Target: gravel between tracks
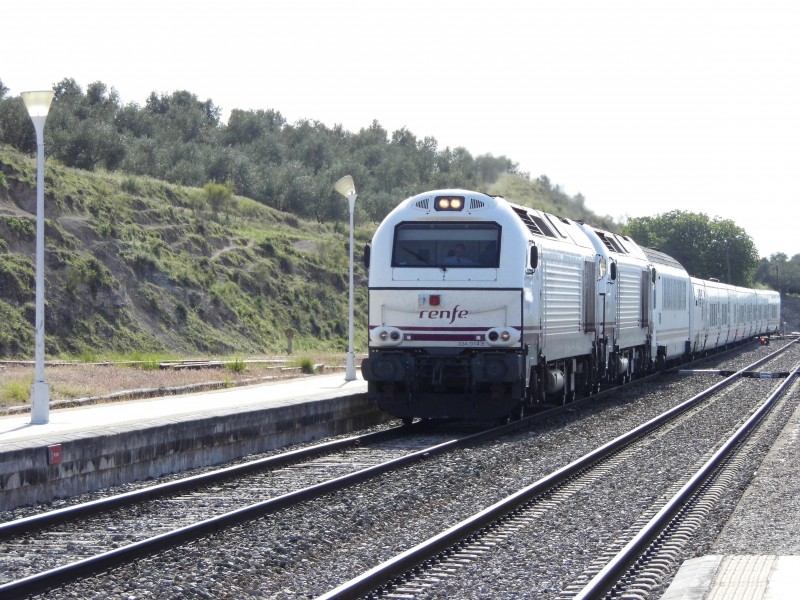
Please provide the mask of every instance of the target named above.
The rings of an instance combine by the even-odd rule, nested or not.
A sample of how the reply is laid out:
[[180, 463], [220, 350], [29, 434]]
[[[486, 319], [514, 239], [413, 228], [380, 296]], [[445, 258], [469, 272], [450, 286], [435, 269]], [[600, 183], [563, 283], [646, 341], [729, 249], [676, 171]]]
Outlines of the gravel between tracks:
[[[289, 599], [314, 597], [470, 515], [687, 398], [719, 377], [710, 375], [688, 376], [670, 375], [660, 382], [616, 393], [612, 401], [570, 413], [529, 433], [457, 452], [436, 460], [435, 477], [430, 462], [343, 492], [324, 497], [301, 508], [287, 510], [92, 578], [38, 598], [264, 598]], [[668, 491], [681, 464], [694, 464], [700, 457], [692, 454], [696, 441], [720, 437], [715, 426], [701, 432], [688, 424], [682, 436], [665, 436], [666, 444], [658, 447], [639, 465], [627, 465], [615, 474], [625, 479], [609, 478], [574, 495], [568, 518], [548, 515], [538, 527], [521, 531], [474, 569], [467, 567], [460, 577], [430, 590], [429, 598], [553, 598], [591, 563], [593, 552], [625, 530], [641, 509]], [[752, 463], [695, 547], [697, 555], [706, 554], [767, 450], [753, 454]], [[776, 348], [753, 347], [737, 358], [720, 358], [713, 362], [739, 368]], [[753, 401], [751, 393], [731, 394], [731, 404], [751, 405]], [[776, 383], [766, 380], [742, 388], [763, 391]], [[731, 406], [717, 408], [719, 421], [731, 420]]]
[[[765, 459], [753, 472], [753, 478], [732, 516], [709, 550], [709, 554], [755, 554], [800, 555], [800, 465], [797, 460], [800, 449], [800, 406], [794, 412]], [[797, 381], [793, 391], [795, 398], [800, 394]]]

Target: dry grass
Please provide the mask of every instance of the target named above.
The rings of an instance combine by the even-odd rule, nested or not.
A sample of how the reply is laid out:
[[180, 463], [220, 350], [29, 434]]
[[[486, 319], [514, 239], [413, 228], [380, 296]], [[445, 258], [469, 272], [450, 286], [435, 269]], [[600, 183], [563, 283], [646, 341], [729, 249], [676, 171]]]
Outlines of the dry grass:
[[[45, 369], [45, 378], [50, 387], [51, 400], [56, 401], [100, 396], [128, 390], [177, 387], [212, 382], [223, 382], [231, 385], [249, 380], [271, 376], [290, 377], [304, 375], [300, 365], [325, 365], [326, 369], [335, 369], [344, 364], [344, 356], [327, 355], [308, 358], [281, 358], [263, 359], [259, 362], [238, 360], [221, 367], [190, 369], [144, 369], [122, 364], [48, 364]], [[29, 402], [31, 385], [34, 377], [34, 364], [5, 363], [0, 365], [0, 407], [19, 406]]]

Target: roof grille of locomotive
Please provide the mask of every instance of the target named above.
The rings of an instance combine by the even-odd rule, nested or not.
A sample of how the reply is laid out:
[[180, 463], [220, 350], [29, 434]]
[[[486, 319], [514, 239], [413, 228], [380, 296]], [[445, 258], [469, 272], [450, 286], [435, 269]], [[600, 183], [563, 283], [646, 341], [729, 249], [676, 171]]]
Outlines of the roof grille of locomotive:
[[595, 230], [598, 236], [604, 244], [608, 249], [614, 252], [628, 254], [627, 250], [619, 242], [609, 235], [599, 230]]
[[475, 210], [484, 208], [485, 204], [484, 202], [476, 198], [470, 198], [470, 210]]
[[428, 210], [430, 205], [430, 199], [428, 198], [424, 198], [419, 200], [416, 202], [416, 207], [421, 209], [424, 210]]
[[547, 226], [540, 217], [528, 212], [524, 208], [512, 206], [514, 211], [529, 230], [534, 234], [546, 237], [555, 238], [555, 234]]

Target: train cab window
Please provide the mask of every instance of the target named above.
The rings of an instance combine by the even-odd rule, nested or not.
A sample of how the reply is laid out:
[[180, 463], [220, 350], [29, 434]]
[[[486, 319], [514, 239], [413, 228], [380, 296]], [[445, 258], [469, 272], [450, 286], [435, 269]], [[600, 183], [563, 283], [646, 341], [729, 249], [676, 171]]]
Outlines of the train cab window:
[[485, 222], [474, 223], [406, 222], [396, 226], [392, 255], [392, 267], [475, 268], [495, 268], [499, 267], [501, 228], [497, 223]]

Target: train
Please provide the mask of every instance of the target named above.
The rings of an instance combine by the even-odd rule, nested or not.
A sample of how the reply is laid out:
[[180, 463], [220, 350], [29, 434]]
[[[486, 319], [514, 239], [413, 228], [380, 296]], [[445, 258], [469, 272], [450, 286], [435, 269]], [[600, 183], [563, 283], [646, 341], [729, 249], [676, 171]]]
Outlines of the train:
[[504, 198], [462, 189], [441, 189], [418, 194], [404, 200], [380, 223], [364, 255], [368, 273], [368, 354], [360, 366], [370, 397], [386, 412], [408, 423], [415, 419], [500, 420], [516, 419], [538, 406], [566, 402], [722, 348], [778, 332], [781, 296], [775, 291], [750, 289], [690, 276], [679, 262], [663, 252], [641, 246], [629, 237], [515, 203]]

